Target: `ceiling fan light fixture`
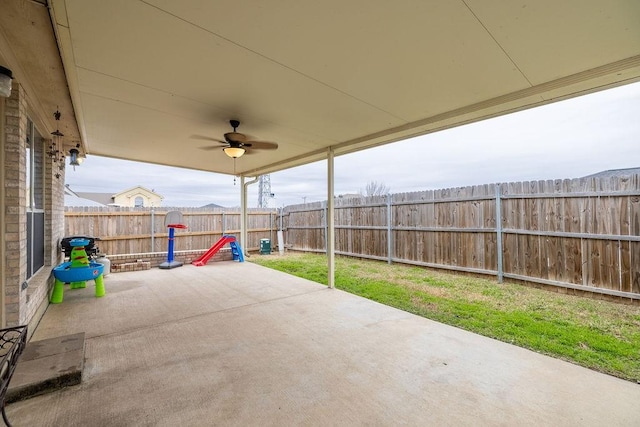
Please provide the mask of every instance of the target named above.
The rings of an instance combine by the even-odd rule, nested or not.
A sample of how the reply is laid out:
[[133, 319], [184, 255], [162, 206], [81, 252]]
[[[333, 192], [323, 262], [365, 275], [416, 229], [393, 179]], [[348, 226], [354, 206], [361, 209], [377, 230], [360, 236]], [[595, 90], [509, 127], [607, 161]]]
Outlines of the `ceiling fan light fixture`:
[[227, 147], [223, 149], [223, 150], [228, 157], [234, 158], [238, 158], [242, 156], [245, 152], [245, 149], [240, 147]]

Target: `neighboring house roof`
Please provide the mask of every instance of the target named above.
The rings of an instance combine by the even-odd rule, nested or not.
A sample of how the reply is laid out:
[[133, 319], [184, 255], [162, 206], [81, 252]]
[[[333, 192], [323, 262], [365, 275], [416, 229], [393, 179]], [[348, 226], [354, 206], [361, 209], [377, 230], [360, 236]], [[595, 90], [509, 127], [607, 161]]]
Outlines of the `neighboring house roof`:
[[65, 194], [64, 197], [64, 207], [99, 207], [104, 206], [103, 204], [87, 199], [79, 197], [73, 195]]
[[200, 207], [203, 208], [223, 208], [225, 207], [214, 203], [209, 203], [211, 204], [208, 204]]
[[615, 169], [603, 171], [593, 174], [582, 177], [584, 178], [593, 178], [622, 177], [634, 175], [640, 175], [640, 167], [634, 167], [636, 168]]
[[113, 193], [84, 192], [75, 192], [79, 197], [91, 200], [96, 202], [102, 205], [109, 205], [113, 203]]
[[93, 207], [104, 206], [111, 202], [107, 202], [105, 203], [99, 199], [93, 197], [89, 197], [86, 195], [101, 194], [103, 193], [81, 193], [73, 191], [67, 183], [64, 188], [64, 206], [71, 207], [78, 207], [95, 206]]

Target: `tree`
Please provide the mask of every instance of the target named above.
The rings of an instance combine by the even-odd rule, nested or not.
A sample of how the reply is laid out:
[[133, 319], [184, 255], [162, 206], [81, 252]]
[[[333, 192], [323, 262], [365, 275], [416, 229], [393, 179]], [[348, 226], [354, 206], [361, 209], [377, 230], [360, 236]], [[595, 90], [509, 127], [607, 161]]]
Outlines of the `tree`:
[[366, 197], [387, 195], [390, 191], [389, 187], [387, 187], [384, 183], [375, 181], [371, 181], [365, 187], [364, 194], [361, 190], [361, 194]]

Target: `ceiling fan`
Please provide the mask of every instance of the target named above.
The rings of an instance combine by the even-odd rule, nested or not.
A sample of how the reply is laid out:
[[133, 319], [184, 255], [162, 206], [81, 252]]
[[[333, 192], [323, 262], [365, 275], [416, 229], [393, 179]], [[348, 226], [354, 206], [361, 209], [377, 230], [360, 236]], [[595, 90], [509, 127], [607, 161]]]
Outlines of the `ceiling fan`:
[[[278, 148], [278, 144], [273, 142], [259, 141], [253, 140], [247, 135], [237, 132], [240, 122], [237, 120], [230, 120], [230, 124], [233, 129], [233, 132], [224, 133], [224, 140], [202, 135], [192, 135], [191, 138], [217, 142], [222, 144], [222, 148], [226, 155], [232, 158], [238, 158], [245, 154], [250, 154], [254, 150], [274, 150]], [[221, 146], [207, 146], [200, 149], [211, 150], [219, 148]]]

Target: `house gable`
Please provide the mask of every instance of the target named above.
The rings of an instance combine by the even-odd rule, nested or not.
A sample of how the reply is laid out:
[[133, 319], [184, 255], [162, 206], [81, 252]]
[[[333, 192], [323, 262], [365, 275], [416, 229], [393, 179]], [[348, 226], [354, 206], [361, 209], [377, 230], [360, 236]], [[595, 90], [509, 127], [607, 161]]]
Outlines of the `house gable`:
[[158, 194], [153, 191], [141, 186], [137, 186], [112, 195], [113, 203], [120, 206], [140, 207], [159, 206], [161, 203], [164, 197]]

